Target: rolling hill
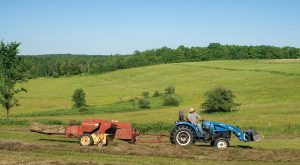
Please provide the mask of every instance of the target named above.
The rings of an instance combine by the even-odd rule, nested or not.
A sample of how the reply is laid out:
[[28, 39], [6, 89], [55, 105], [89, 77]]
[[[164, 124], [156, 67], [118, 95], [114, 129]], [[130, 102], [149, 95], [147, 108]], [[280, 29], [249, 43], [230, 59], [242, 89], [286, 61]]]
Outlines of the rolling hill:
[[[171, 123], [177, 119], [177, 112], [182, 109], [186, 110], [190, 107], [194, 107], [200, 110], [200, 105], [204, 100], [203, 95], [205, 91], [216, 86], [223, 86], [232, 90], [237, 96], [236, 101], [241, 103], [239, 110], [231, 113], [201, 114], [207, 119], [220, 121], [237, 125], [243, 128], [251, 127], [260, 130], [265, 134], [300, 134], [300, 126], [299, 122], [300, 116], [300, 61], [296, 59], [292, 60], [237, 60], [181, 63], [166, 64], [121, 70], [95, 75], [87, 75], [70, 77], [54, 78], [39, 78], [30, 80], [26, 85], [29, 93], [17, 95], [22, 105], [11, 111], [13, 116], [19, 116], [18, 119], [33, 120], [51, 119], [67, 121], [73, 119], [79, 120], [85, 118], [92, 118], [115, 119], [121, 121], [128, 121], [136, 123], [153, 123], [158, 122]], [[176, 94], [182, 103], [177, 107], [166, 107], [160, 106], [148, 109], [136, 111], [126, 111], [122, 112], [122, 106], [118, 112], [110, 113], [102, 113], [100, 108], [99, 113], [74, 115], [49, 116], [45, 115], [37, 116], [27, 114], [55, 111], [62, 109], [66, 109], [72, 112], [71, 105], [71, 95], [76, 88], [82, 88], [86, 91], [88, 104], [93, 107], [102, 106], [111, 105], [122, 102], [126, 102], [130, 99], [141, 95], [143, 91], [149, 91], [152, 93], [157, 90], [163, 91], [163, 89], [170, 85], [176, 86]]]
[[[55, 78], [40, 78], [29, 80], [27, 84], [28, 93], [17, 95], [22, 105], [11, 110], [12, 123], [7, 123], [2, 118], [0, 141], [0, 164], [30, 164], [34, 162], [38, 164], [122, 164], [176, 164], [291, 164], [299, 164], [300, 106], [300, 60], [230, 60], [228, 61], [217, 61], [167, 64], [120, 70], [102, 74]], [[231, 147], [224, 151], [214, 149], [205, 144], [198, 144], [194, 146], [179, 147], [164, 143], [155, 144], [151, 143], [133, 145], [116, 141], [106, 147], [101, 148], [93, 147], [80, 147], [76, 138], [72, 139], [61, 136], [50, 136], [28, 132], [28, 122], [35, 121], [46, 121], [54, 124], [65, 123], [72, 119], [79, 120], [86, 118], [112, 119], [133, 122], [139, 130], [146, 128], [154, 133], [162, 132], [167, 134], [169, 128], [177, 118], [177, 110], [186, 110], [190, 107], [194, 107], [200, 110], [200, 104], [204, 101], [203, 93], [207, 90], [216, 86], [223, 86], [232, 90], [237, 96], [236, 101], [242, 104], [236, 112], [225, 113], [205, 114], [201, 113], [206, 119], [229, 123], [236, 125], [243, 129], [254, 128], [265, 136], [264, 140], [253, 143], [244, 143], [233, 137], [231, 141]], [[151, 109], [139, 109], [127, 100], [137, 97], [141, 97], [143, 91], [148, 91], [152, 93], [157, 90], [161, 90], [170, 85], [176, 86], [176, 97], [180, 99], [181, 104], [177, 107], [162, 107], [160, 98], [151, 98]], [[86, 92], [89, 111], [80, 113], [77, 109], [71, 108], [71, 95], [76, 88], [83, 88]], [[0, 115], [4, 116], [3, 110]]]

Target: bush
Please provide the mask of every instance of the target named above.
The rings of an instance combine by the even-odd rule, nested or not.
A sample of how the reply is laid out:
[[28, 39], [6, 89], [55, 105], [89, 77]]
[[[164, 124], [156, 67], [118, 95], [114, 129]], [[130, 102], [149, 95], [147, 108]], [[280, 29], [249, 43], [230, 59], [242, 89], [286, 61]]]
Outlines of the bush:
[[150, 105], [150, 101], [148, 99], [144, 98], [140, 99], [139, 99], [138, 103], [140, 108], [150, 108], [149, 103]]
[[150, 94], [150, 92], [146, 91], [145, 90], [142, 94], [144, 98], [148, 98]]
[[168, 95], [173, 94], [175, 93], [175, 87], [173, 86], [167, 86], [169, 87], [165, 88], [165, 94], [170, 94]]
[[68, 124], [69, 125], [80, 125], [81, 123], [81, 121], [79, 120], [70, 120]]
[[162, 95], [161, 92], [157, 91], [156, 90], [153, 94], [153, 97], [158, 97]]
[[53, 72], [53, 78], [59, 78], [60, 76], [57, 72]]
[[24, 120], [10, 119], [6, 119], [0, 118], [0, 125], [28, 125], [29, 123], [29, 121], [28, 120]]
[[149, 123], [143, 124], [137, 123], [133, 123], [133, 127], [137, 129], [139, 132], [144, 133], [154, 133], [163, 132], [171, 130], [174, 125], [173, 123], [169, 123], [159, 122], [157, 123]]
[[165, 106], [178, 106], [179, 105], [179, 101], [177, 99], [170, 95], [171, 96], [168, 96], [164, 97], [163, 104]]
[[134, 107], [136, 104], [136, 99], [134, 98], [132, 98], [127, 101], [130, 102], [131, 102]]
[[87, 112], [88, 110], [88, 108], [84, 106], [81, 106], [78, 111], [81, 112]]
[[37, 122], [42, 124], [49, 125], [65, 125], [65, 123], [63, 121], [59, 120], [40, 120]]
[[85, 94], [83, 90], [84, 89], [78, 88], [80, 89], [76, 89], [73, 94], [72, 96], [73, 106], [77, 108], [79, 108], [83, 106], [86, 106]]
[[235, 103], [234, 104], [233, 98], [234, 100], [235, 96], [231, 90], [221, 87], [217, 87], [213, 89], [206, 92], [205, 94], [205, 98], [206, 98], [204, 103], [202, 103], [201, 107], [203, 110], [203, 111], [208, 113], [215, 112], [230, 112], [236, 107], [240, 105], [241, 104]]

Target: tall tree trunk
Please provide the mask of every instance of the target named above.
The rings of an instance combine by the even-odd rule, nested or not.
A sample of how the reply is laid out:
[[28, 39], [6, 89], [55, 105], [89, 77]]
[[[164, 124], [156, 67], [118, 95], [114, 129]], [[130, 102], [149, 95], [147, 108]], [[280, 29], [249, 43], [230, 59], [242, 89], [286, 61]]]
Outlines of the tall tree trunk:
[[90, 64], [91, 62], [89, 60], [88, 65], [88, 73], [90, 73]]
[[9, 117], [9, 109], [6, 108], [6, 119], [10, 118]]

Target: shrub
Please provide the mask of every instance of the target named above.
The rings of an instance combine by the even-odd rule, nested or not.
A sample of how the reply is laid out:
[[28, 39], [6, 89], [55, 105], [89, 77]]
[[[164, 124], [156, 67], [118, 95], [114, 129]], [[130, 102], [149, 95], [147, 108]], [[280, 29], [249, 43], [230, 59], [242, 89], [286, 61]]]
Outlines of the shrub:
[[59, 120], [40, 120], [37, 122], [42, 124], [49, 125], [65, 125], [65, 123], [63, 121]]
[[10, 119], [6, 119], [0, 118], [0, 125], [28, 125], [29, 123], [29, 121], [28, 120], [24, 120]]
[[148, 123], [144, 124], [138, 123], [133, 123], [133, 127], [137, 129], [138, 130], [140, 131], [138, 132], [145, 133], [152, 133], [163, 132], [171, 130], [174, 125], [173, 123], [169, 123], [159, 122], [157, 123]]
[[68, 124], [69, 125], [80, 125], [81, 123], [81, 121], [79, 120], [70, 120]]
[[168, 96], [164, 97], [163, 104], [165, 106], [178, 106], [179, 104], [178, 98], [177, 100], [175, 97], [174, 97], [170, 95], [171, 96]]
[[142, 99], [139, 99], [138, 103], [140, 108], [150, 108], [149, 103], [150, 105], [150, 101], [149, 100], [145, 98], [140, 98]]
[[59, 78], [60, 76], [57, 72], [53, 72], [53, 78]]
[[132, 98], [127, 101], [130, 102], [131, 102], [134, 107], [136, 104], [136, 99], [134, 98]]
[[78, 88], [80, 89], [76, 89], [73, 94], [72, 96], [73, 106], [77, 108], [79, 108], [83, 106], [86, 106], [85, 93], [83, 90], [84, 89]]
[[145, 90], [142, 94], [144, 98], [148, 98], [150, 94], [150, 92], [146, 91]]
[[84, 112], [88, 111], [88, 108], [84, 106], [81, 106], [78, 111], [80, 112]]
[[173, 86], [169, 86], [165, 88], [165, 94], [174, 94], [175, 92], [175, 87]]
[[158, 97], [162, 95], [161, 92], [157, 91], [156, 90], [153, 94], [153, 97]]
[[228, 112], [232, 111], [235, 107], [239, 106], [240, 104], [234, 102], [233, 100], [235, 97], [235, 96], [231, 90], [221, 87], [215, 87], [214, 89], [210, 90], [205, 93], [205, 99], [204, 103], [202, 103], [201, 107], [203, 110], [203, 111], [208, 113], [215, 112]]

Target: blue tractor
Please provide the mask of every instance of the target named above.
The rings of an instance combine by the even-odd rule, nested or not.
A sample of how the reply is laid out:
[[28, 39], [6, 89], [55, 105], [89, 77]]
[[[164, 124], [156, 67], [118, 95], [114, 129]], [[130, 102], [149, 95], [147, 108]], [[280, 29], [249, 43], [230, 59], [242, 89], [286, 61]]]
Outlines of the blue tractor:
[[174, 128], [170, 131], [170, 143], [183, 146], [188, 145], [195, 144], [195, 142], [199, 142], [210, 143], [211, 146], [214, 146], [220, 149], [224, 149], [228, 147], [230, 142], [231, 134], [233, 134], [240, 140], [244, 142], [260, 141], [264, 137], [257, 132], [257, 131], [250, 129], [246, 131], [243, 131], [236, 127], [232, 125], [226, 124], [220, 122], [216, 122], [205, 120], [202, 121], [202, 128], [204, 133], [201, 134], [197, 126], [184, 119], [181, 112], [178, 120], [175, 124]]

